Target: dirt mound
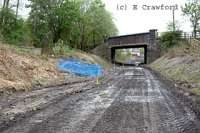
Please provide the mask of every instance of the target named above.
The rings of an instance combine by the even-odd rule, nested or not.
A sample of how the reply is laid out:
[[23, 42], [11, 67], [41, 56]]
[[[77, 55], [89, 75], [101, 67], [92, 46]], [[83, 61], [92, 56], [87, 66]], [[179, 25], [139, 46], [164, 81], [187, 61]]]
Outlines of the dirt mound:
[[27, 54], [17, 54], [14, 50], [9, 48], [9, 47], [2, 45], [0, 45], [0, 91], [3, 92], [10, 90], [8, 91], [27, 90], [32, 88], [30, 87], [37, 85], [53, 80], [57, 79], [60, 75], [54, 64], [48, 63], [50, 62], [41, 59], [41, 58]]

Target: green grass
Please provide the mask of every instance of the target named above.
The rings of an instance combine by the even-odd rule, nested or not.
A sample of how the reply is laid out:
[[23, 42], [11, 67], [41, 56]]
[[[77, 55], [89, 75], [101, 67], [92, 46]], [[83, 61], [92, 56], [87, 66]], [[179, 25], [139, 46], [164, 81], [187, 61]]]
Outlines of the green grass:
[[24, 54], [31, 53], [31, 49], [21, 48], [16, 46], [12, 46], [12, 47], [15, 51], [17, 54]]
[[200, 88], [196, 88], [192, 90], [193, 94], [194, 92], [195, 94], [200, 96]]
[[177, 46], [172, 48], [168, 50], [168, 52], [163, 55], [165, 56], [163, 56], [151, 64], [149, 66], [156, 71], [160, 72], [161, 74], [169, 79], [171, 79], [177, 81], [182, 81], [195, 86], [192, 88], [187, 88], [194, 94], [200, 96], [200, 74], [199, 69], [197, 66], [200, 62], [199, 58], [195, 56], [192, 55], [193, 51], [189, 49], [187, 45], [177, 45]]
[[2, 44], [0, 41], [1, 48], [3, 48], [5, 50], [9, 50], [10, 52], [10, 50], [16, 53], [17, 54], [23, 55], [26, 54], [30, 54], [31, 53], [31, 49], [21, 47], [14, 45], [6, 44]]

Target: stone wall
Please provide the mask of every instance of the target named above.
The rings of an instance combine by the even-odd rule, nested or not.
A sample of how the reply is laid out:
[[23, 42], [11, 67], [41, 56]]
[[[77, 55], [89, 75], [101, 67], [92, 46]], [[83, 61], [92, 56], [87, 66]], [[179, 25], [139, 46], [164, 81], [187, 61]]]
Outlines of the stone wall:
[[111, 51], [108, 44], [106, 43], [101, 45], [100, 45], [96, 47], [96, 48], [91, 51], [92, 53], [101, 57], [107, 60], [110, 60]]

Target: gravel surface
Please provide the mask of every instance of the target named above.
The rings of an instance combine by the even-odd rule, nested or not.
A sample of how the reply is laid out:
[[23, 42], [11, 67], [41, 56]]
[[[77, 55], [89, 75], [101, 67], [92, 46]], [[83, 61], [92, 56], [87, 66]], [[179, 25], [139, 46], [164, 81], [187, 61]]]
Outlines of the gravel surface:
[[170, 90], [169, 85], [161, 80], [158, 76], [154, 75], [151, 71], [144, 68], [136, 67], [126, 67], [124, 68], [116, 68], [115, 72], [107, 75], [100, 85], [95, 85], [95, 81], [91, 80], [92, 81], [83, 82], [70, 85], [65, 85], [58, 87], [54, 87], [37, 90], [24, 94], [18, 95], [17, 98], [11, 99], [7, 98], [7, 101], [2, 99], [0, 101], [1, 106], [0, 113], [0, 132], [5, 133], [200, 133], [199, 121], [191, 109], [181, 104], [181, 100], [176, 97]]

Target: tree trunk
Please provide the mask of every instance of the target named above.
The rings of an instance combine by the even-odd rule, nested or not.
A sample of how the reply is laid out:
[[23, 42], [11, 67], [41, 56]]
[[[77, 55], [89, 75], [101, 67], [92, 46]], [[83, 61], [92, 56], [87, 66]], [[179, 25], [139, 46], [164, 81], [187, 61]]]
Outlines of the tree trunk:
[[17, 4], [16, 11], [16, 20], [18, 16], [19, 4], [19, 0], [17, 0]]
[[58, 42], [60, 38], [61, 34], [61, 30], [57, 30], [59, 31], [54, 31], [53, 36], [53, 42], [54, 44]]
[[6, 2], [8, 0], [4, 0], [3, 4], [3, 8], [5, 8]]
[[6, 8], [10, 7], [9, 6], [9, 4], [10, 0], [6, 0], [5, 7]]
[[[3, 9], [8, 8], [9, 2], [9, 0], [4, 0], [3, 5]], [[5, 25], [4, 24], [5, 19], [4, 21], [5, 17], [3, 13], [1, 14], [2, 16], [0, 18], [1, 18], [0, 22], [1, 20], [1, 26]]]
[[53, 54], [53, 52], [52, 47], [51, 47], [53, 43], [52, 36], [52, 32], [50, 31], [47, 33], [46, 34], [42, 41], [42, 55], [48, 55]]
[[95, 34], [93, 30], [93, 47], [97, 46], [96, 45]]
[[197, 27], [195, 24], [193, 28], [194, 38], [196, 38], [197, 30], [196, 31]]
[[81, 33], [81, 38], [80, 49], [83, 50], [83, 48], [85, 37], [85, 32], [84, 34], [85, 30], [85, 28], [86, 27], [82, 26]]

